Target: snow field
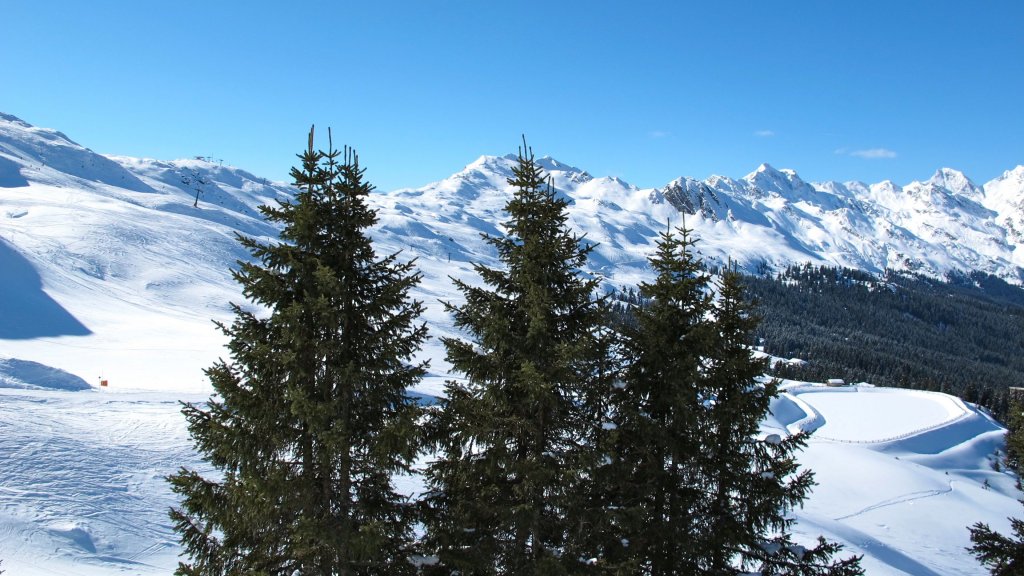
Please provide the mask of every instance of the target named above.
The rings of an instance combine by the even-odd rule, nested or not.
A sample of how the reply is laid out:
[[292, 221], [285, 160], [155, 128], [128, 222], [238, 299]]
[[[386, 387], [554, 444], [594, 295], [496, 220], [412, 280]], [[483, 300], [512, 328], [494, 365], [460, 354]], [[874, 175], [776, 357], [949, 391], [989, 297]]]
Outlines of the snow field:
[[921, 391], [855, 386], [836, 388], [806, 386], [787, 390], [793, 402], [804, 407], [809, 406], [815, 415], [816, 427], [816, 438], [847, 442], [875, 443], [892, 441], [924, 432], [966, 417], [971, 413], [959, 399], [943, 394]]
[[986, 573], [965, 549], [970, 544], [967, 526], [981, 520], [1000, 531], [1009, 531], [1008, 515], [1021, 516], [1013, 476], [991, 469], [992, 453], [999, 447], [1004, 430], [988, 416], [946, 394], [873, 387], [828, 388], [821, 386], [789, 386], [772, 409], [778, 425], [809, 423], [814, 432], [806, 449], [799, 457], [802, 464], [813, 470], [818, 483], [803, 510], [796, 513], [800, 526], [810, 537], [816, 528], [827, 536], [845, 543], [850, 550], [865, 555], [864, 564], [867, 574], [924, 576]]
[[5, 570], [11, 575], [76, 574], [170, 574], [176, 565], [178, 549], [166, 510], [176, 502], [163, 478], [182, 465], [199, 465], [192, 451], [178, 401], [167, 394], [128, 394], [97, 390], [78, 392], [0, 389], [0, 462], [4, 463], [0, 481], [0, 556]]
[[[0, 556], [9, 575], [52, 575], [171, 574], [179, 549], [165, 511], [176, 502], [163, 478], [183, 466], [205, 468], [192, 450], [178, 400], [204, 402], [205, 395], [176, 392], [145, 392], [0, 389]], [[907, 439], [884, 443], [840, 442], [812, 437], [806, 450], [798, 456], [802, 465], [814, 470], [818, 484], [803, 508], [796, 511], [796, 538], [810, 542], [820, 534], [846, 544], [846, 553], [864, 554], [868, 575], [917, 576], [985, 573], [964, 548], [969, 545], [967, 526], [981, 520], [1000, 530], [1008, 530], [1007, 515], [1019, 513], [1012, 476], [991, 470], [987, 461], [1003, 430], [967, 405], [970, 416]], [[911, 391], [878, 389], [873, 397], [913, 411], [915, 402], [936, 402]], [[842, 403], [821, 412], [835, 418], [866, 419], [863, 404]], [[422, 491], [422, 478], [414, 474], [395, 479], [400, 492], [412, 495]], [[785, 435], [785, 422], [800, 414], [773, 414], [765, 423], [765, 428]], [[975, 416], [989, 428], [985, 432], [959, 425]], [[810, 406], [826, 393], [796, 395]], [[911, 452], [925, 440], [932, 442], [924, 452]]]

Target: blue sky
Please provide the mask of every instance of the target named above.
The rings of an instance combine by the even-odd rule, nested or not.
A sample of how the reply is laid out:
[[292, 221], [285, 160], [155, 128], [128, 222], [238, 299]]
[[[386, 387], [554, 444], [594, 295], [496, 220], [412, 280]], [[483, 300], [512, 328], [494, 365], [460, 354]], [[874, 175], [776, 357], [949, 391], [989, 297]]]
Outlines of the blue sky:
[[311, 124], [333, 128], [336, 143], [355, 145], [373, 183], [383, 189], [420, 185], [449, 176], [482, 154], [513, 153], [523, 132], [538, 155], [549, 155], [599, 175], [615, 175], [641, 187], [660, 186], [677, 176], [745, 175], [762, 162], [795, 169], [807, 180], [925, 180], [941, 165], [961, 169], [980, 184], [1024, 162], [1024, 43], [1022, 2], [874, 1], [619, 2], [449, 1], [160, 2], [6, 0], [0, 8], [0, 109], [36, 125], [56, 128], [98, 152], [167, 159], [207, 154], [274, 180], [285, 180]]

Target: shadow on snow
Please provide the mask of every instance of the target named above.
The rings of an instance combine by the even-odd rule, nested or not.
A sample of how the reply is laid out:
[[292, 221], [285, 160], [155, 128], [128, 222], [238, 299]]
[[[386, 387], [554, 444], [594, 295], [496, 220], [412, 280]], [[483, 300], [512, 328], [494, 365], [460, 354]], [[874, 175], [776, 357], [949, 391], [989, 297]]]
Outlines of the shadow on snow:
[[29, 261], [0, 238], [0, 339], [26, 339], [67, 335], [76, 336], [92, 334], [90, 330], [59, 304], [43, 291], [41, 278]]

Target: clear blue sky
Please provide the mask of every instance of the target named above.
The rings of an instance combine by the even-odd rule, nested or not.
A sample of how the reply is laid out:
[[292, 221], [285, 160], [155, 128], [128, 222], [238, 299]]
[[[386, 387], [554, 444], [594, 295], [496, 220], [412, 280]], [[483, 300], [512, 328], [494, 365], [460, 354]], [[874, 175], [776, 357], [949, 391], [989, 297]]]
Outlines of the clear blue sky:
[[413, 0], [267, 2], [259, 1], [78, 1], [5, 0], [0, 6], [0, 109], [36, 125], [56, 128], [97, 152], [168, 159], [206, 154], [272, 179], [285, 181], [310, 125], [333, 128], [336, 143], [355, 145], [373, 183], [383, 189], [421, 185], [450, 175], [480, 155], [513, 153], [524, 131], [538, 155], [549, 155], [599, 175], [615, 175], [642, 187], [659, 186], [678, 176], [745, 175], [762, 162], [797, 170], [805, 180], [923, 180], [941, 165], [961, 169], [980, 184], [1024, 162], [1024, 1], [815, 0], [723, 2]]

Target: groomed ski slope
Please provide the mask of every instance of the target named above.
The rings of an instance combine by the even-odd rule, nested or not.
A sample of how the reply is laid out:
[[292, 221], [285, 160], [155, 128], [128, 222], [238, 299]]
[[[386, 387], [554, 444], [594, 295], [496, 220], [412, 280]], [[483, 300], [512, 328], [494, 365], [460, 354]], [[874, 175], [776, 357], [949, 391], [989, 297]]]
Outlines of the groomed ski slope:
[[[999, 445], [1002, 429], [974, 407], [946, 395], [862, 386], [837, 390], [790, 383], [764, 424], [765, 432], [788, 434], [797, 423], [816, 430], [800, 461], [814, 470], [819, 483], [805, 507], [797, 512], [797, 536], [808, 541], [820, 534], [847, 544], [848, 551], [863, 554], [868, 575], [985, 574], [964, 549], [969, 544], [966, 526], [980, 520], [1007, 531], [1006, 515], [1021, 513], [1011, 476], [991, 470], [988, 458]], [[182, 465], [203, 468], [191, 448], [178, 400], [201, 402], [205, 396], [151, 391], [69, 390], [55, 377], [48, 388], [0, 388], [0, 546], [1, 565], [11, 576], [170, 574], [176, 565], [179, 548], [166, 513], [175, 500], [162, 478]], [[401, 490], [412, 494], [420, 488], [418, 477], [400, 479]]]

